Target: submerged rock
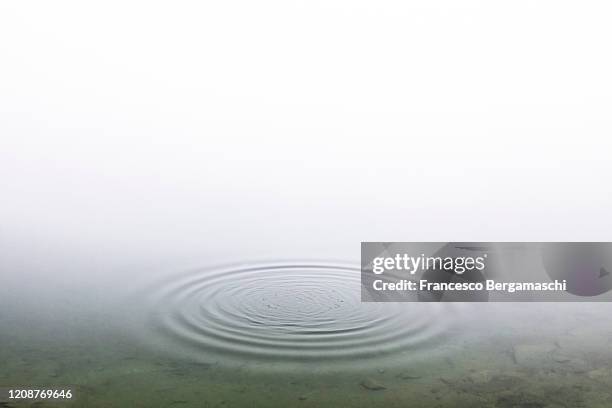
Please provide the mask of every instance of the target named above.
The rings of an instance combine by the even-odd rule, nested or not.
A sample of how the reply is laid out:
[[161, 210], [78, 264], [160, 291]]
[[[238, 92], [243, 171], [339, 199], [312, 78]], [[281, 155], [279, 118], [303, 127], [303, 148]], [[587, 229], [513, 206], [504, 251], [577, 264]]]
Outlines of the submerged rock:
[[376, 391], [381, 390], [385, 390], [386, 388], [385, 386], [375, 380], [371, 378], [365, 378], [360, 384], [362, 387], [368, 390]]
[[422, 376], [415, 373], [406, 371], [407, 372], [403, 372], [397, 375], [397, 378], [405, 380], [414, 380], [422, 378]]
[[555, 362], [562, 363], [567, 363], [571, 361], [572, 357], [566, 353], [556, 350], [558, 351], [553, 352], [552, 354], [552, 358]]

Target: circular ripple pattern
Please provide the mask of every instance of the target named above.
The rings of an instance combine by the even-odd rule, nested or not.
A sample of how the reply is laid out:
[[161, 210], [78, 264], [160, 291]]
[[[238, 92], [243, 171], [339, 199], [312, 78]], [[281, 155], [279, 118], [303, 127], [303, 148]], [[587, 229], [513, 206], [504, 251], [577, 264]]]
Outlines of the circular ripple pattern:
[[153, 326], [164, 339], [163, 347], [167, 350], [188, 351], [252, 360], [281, 361], [328, 361], [362, 359], [381, 356], [407, 350], [419, 350], [432, 345], [444, 332], [449, 321], [447, 308], [435, 303], [424, 304], [361, 303], [360, 269], [348, 266], [329, 264], [293, 263], [289, 264], [257, 264], [196, 272], [164, 286], [155, 298]]

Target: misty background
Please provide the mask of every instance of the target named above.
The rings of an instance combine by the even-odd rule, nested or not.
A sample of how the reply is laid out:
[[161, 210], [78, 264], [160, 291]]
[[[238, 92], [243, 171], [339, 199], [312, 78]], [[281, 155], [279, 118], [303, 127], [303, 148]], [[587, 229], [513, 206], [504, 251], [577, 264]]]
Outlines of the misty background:
[[335, 1], [187, 2], [173, 3], [126, 1], [97, 4], [78, 2], [3, 2], [0, 11], [0, 293], [4, 316], [19, 314], [45, 319], [56, 315], [56, 307], [79, 312], [116, 307], [116, 297], [145, 287], [149, 281], [194, 267], [255, 260], [326, 259], [358, 263], [360, 241], [609, 241], [612, 222], [611, 150], [612, 58], [609, 51], [611, 5], [601, 0], [582, 3], [563, 1], [518, 2], [453, 1]]

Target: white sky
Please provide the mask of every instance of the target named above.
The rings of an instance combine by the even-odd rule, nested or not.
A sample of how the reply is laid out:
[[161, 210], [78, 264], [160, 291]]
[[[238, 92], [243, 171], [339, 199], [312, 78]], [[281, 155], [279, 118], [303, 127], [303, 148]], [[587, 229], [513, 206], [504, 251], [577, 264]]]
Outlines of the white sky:
[[195, 260], [209, 255], [230, 260], [260, 257], [328, 257], [357, 260], [360, 240], [520, 241], [539, 240], [610, 240], [612, 229], [612, 101], [611, 4], [606, 1], [330, 1], [89, 2], [5, 1], [0, 4], [0, 244], [5, 258], [38, 251], [40, 255], [90, 256], [103, 253], [119, 261], [133, 256]]

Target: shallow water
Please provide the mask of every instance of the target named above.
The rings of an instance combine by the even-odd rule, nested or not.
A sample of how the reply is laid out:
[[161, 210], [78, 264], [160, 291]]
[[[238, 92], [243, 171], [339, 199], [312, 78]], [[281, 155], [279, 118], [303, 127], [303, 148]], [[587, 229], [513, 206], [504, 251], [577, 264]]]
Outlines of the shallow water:
[[145, 332], [144, 341], [156, 342], [159, 349], [177, 355], [182, 354], [193, 360], [216, 361], [224, 365], [242, 365], [245, 361], [264, 364], [277, 368], [303, 369], [313, 365], [338, 367], [363, 365], [374, 359], [380, 363], [391, 364], [398, 354], [409, 350], [412, 358], [435, 350], [435, 346], [444, 336], [457, 313], [457, 308], [449, 304], [417, 305], [407, 309], [398, 304], [372, 303], [360, 303], [360, 273], [358, 267], [324, 262], [285, 262], [279, 263], [244, 264], [196, 271], [153, 287], [145, 298], [151, 301], [143, 311], [150, 331]]
[[35, 313], [24, 300], [19, 309], [16, 294], [2, 297], [0, 383], [4, 386], [71, 386], [75, 391], [75, 399], [69, 402], [5, 402], [3, 406], [89, 406], [96, 407], [151, 406], [168, 407], [335, 406], [502, 407], [609, 407], [612, 402], [612, 323], [612, 308], [605, 304], [544, 304], [360, 303], [359, 270], [350, 264], [314, 261], [245, 263], [201, 268], [142, 280], [98, 297], [106, 299], [90, 302], [94, 294], [76, 293], [62, 301], [50, 293], [39, 296]]

